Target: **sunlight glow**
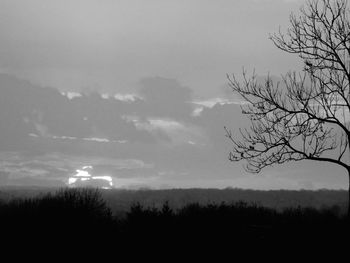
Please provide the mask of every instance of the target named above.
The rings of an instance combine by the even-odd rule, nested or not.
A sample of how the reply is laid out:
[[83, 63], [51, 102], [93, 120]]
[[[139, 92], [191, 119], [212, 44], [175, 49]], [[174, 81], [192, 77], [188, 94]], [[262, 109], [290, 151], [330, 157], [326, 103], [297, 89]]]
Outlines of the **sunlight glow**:
[[91, 174], [90, 176], [89, 172], [82, 170], [78, 170], [80, 169], [76, 170], [77, 174], [74, 176], [79, 177], [91, 177]]
[[78, 179], [76, 178], [70, 177], [68, 180], [68, 184], [70, 185], [75, 183]]
[[192, 113], [192, 116], [196, 117], [200, 116], [202, 112], [204, 109], [203, 107], [197, 107], [197, 109], [196, 107]]
[[111, 176], [104, 175], [98, 176], [93, 176], [86, 170], [92, 170], [94, 166], [86, 165], [88, 166], [84, 166], [80, 169], [76, 169], [76, 174], [69, 178], [68, 181], [68, 185], [74, 187], [79, 185], [79, 182], [89, 182], [90, 180], [92, 187], [94, 184], [94, 180], [102, 180], [108, 182], [108, 186], [103, 186], [100, 188], [105, 189], [109, 189], [113, 188], [113, 180]]
[[139, 100], [143, 99], [139, 96], [135, 94], [115, 94], [114, 97], [117, 100], [127, 102], [136, 102], [134, 101]]
[[70, 100], [78, 97], [82, 97], [82, 94], [77, 92], [64, 92], [60, 93], [64, 96], [65, 96]]

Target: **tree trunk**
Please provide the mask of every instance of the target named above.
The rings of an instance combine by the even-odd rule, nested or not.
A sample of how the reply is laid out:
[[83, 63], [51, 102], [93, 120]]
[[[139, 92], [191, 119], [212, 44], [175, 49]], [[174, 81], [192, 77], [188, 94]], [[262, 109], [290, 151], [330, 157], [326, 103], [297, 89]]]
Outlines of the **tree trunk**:
[[348, 207], [347, 216], [349, 223], [350, 221], [350, 169], [348, 169], [348, 175], [349, 179], [348, 188], [349, 186], [348, 191], [348, 201], [347, 199]]
[[347, 199], [348, 203], [348, 211], [347, 215], [349, 223], [350, 221], [350, 170], [348, 171], [349, 177], [349, 182], [348, 197], [348, 201]]

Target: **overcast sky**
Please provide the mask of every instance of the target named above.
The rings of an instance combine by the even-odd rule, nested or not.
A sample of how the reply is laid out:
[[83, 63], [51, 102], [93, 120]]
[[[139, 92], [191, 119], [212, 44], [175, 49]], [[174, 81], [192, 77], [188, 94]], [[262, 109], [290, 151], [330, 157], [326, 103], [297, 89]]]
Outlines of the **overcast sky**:
[[[0, 0], [0, 99], [2, 116], [0, 112], [0, 171], [3, 184], [63, 184], [80, 167], [92, 165], [96, 176], [111, 176], [117, 186], [140, 185], [156, 187], [237, 187], [267, 189], [286, 188], [290, 189], [309, 188], [342, 188], [347, 182], [342, 170], [325, 164], [304, 163], [267, 169], [261, 176], [247, 174], [240, 164], [230, 164], [226, 156], [230, 148], [223, 129], [224, 125], [236, 128], [237, 123], [245, 124], [239, 108], [240, 98], [228, 94], [226, 73], [240, 73], [244, 67], [261, 75], [271, 74], [278, 76], [290, 70], [300, 70], [300, 62], [297, 57], [279, 51], [269, 39], [269, 34], [288, 28], [290, 13], [298, 10], [304, 0], [104, 0]], [[329, 173], [336, 175], [329, 179]]]
[[136, 86], [139, 79], [144, 77], [155, 76], [178, 79], [190, 87], [199, 95], [215, 94], [219, 86], [226, 82], [225, 73], [240, 72], [243, 66], [251, 69], [255, 68], [260, 74], [272, 73], [278, 75], [298, 66], [296, 57], [285, 54], [274, 47], [268, 38], [270, 33], [278, 32], [279, 26], [286, 29], [290, 12], [298, 9], [303, 1], [269, 0], [146, 0], [29, 0], [0, 0], [0, 71], [23, 76], [40, 84], [54, 86], [61, 89], [75, 89], [127, 91]]

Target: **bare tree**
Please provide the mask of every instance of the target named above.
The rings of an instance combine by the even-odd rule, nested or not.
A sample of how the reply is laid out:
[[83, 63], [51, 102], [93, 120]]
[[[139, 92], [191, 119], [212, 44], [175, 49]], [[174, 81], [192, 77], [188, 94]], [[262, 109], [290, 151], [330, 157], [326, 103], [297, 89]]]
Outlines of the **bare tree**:
[[[349, 153], [350, 123], [350, 11], [346, 0], [316, 0], [307, 2], [300, 10], [300, 15], [290, 15], [290, 27], [285, 34], [280, 32], [269, 37], [277, 47], [286, 52], [298, 55], [304, 61], [304, 70], [300, 73], [287, 73], [279, 84], [275, 82], [268, 76], [263, 83], [259, 82], [255, 73], [250, 76], [244, 71], [242, 80], [238, 80], [234, 75], [228, 77], [229, 84], [233, 91], [241, 95], [247, 103], [242, 106], [242, 112], [251, 118], [251, 127], [240, 131], [242, 138], [238, 139], [226, 127], [227, 137], [233, 142], [233, 148], [229, 155], [231, 161], [247, 160], [247, 170], [251, 172], [259, 172], [265, 167], [290, 161], [311, 160], [329, 162], [345, 167], [350, 181], [350, 157]], [[350, 202], [347, 210], [350, 216]], [[349, 201], [350, 199], [350, 185], [349, 187]]]

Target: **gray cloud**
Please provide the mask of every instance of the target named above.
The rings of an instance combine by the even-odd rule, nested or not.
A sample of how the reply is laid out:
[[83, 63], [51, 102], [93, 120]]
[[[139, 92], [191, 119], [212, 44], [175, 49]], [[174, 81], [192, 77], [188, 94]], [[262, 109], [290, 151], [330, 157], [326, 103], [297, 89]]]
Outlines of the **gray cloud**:
[[[129, 111], [130, 105], [126, 102], [114, 99], [105, 100], [100, 95], [95, 93], [71, 99], [64, 96], [55, 89], [38, 87], [24, 81], [2, 74], [0, 77], [1, 92], [0, 115], [1, 126], [2, 146], [6, 148], [11, 146], [15, 148], [17, 144], [28, 144], [28, 147], [39, 135], [50, 142], [55, 138], [62, 138], [81, 139], [69, 142], [77, 146], [89, 143], [83, 138], [104, 138], [116, 141], [140, 141], [151, 142], [154, 140], [149, 132], [136, 129], [133, 124], [126, 121], [121, 117], [122, 114]], [[33, 135], [33, 138], [28, 138], [29, 133]], [[138, 102], [134, 102], [137, 109]]]
[[[174, 80], [162, 78], [149, 78], [143, 81], [139, 91], [140, 98], [127, 101], [113, 98], [96, 93], [82, 94], [70, 99], [55, 89], [39, 87], [2, 73], [0, 81], [0, 180], [3, 186], [9, 184], [61, 185], [67, 183], [68, 178], [83, 166], [92, 165], [96, 176], [112, 176], [116, 187], [136, 185], [159, 187], [166, 185], [176, 187], [203, 186], [224, 187], [229, 186], [238, 187], [273, 188], [279, 186], [289, 188], [307, 187], [306, 182], [319, 178], [314, 188], [327, 186], [335, 188], [340, 187], [345, 179], [340, 171], [328, 166], [316, 169], [314, 164], [304, 162], [298, 164], [298, 173], [292, 166], [283, 172], [284, 166], [264, 171], [259, 180], [245, 174], [240, 164], [230, 163], [227, 158], [231, 145], [225, 137], [224, 125], [236, 130], [249, 124], [248, 119], [242, 115], [239, 103], [228, 103], [221, 97], [193, 103], [192, 91]], [[198, 105], [203, 107], [199, 115], [193, 115], [193, 111]], [[329, 178], [328, 173], [337, 174], [337, 180]]]
[[192, 91], [190, 88], [183, 86], [174, 79], [169, 79], [158, 77], [152, 78], [145, 78], [140, 81], [141, 86], [139, 90], [140, 95], [146, 99], [147, 103], [145, 106], [145, 114], [152, 117], [162, 117], [180, 119], [188, 118], [193, 109], [193, 105], [188, 102], [192, 101]]
[[[134, 159], [118, 159], [96, 156], [70, 155], [59, 153], [51, 153], [34, 156], [21, 153], [7, 152], [0, 152], [0, 180], [3, 185], [22, 185], [57, 186], [67, 185], [68, 179], [76, 174], [77, 170], [87, 165], [93, 167], [92, 172], [94, 176], [109, 176], [115, 180], [133, 179], [135, 177], [140, 177], [144, 178], [151, 177], [147, 170], [153, 170], [154, 165], [150, 163], [146, 163], [140, 160]], [[142, 169], [142, 176], [138, 171]]]
[[[240, 99], [222, 87], [226, 73], [240, 73], [243, 65], [249, 69], [255, 68], [258, 74], [278, 74], [300, 67], [297, 58], [287, 55], [275, 48], [267, 35], [287, 26], [290, 12], [297, 9], [303, 1], [257, 0], [181, 0], [175, 1], [145, 0], [73, 0], [67, 1], [45, 0], [0, 0], [0, 74], [0, 96], [0, 183], [17, 180], [15, 184], [61, 185], [64, 179], [83, 165], [93, 165], [96, 173], [110, 173], [120, 180], [120, 185], [219, 186], [268, 188], [278, 186], [294, 187], [305, 186], [317, 176], [322, 179], [312, 187], [341, 187], [344, 183], [341, 171], [326, 166], [319, 169], [308, 163], [299, 163], [300, 174], [291, 173], [278, 182], [270, 169], [264, 172], [259, 180], [245, 174], [240, 164], [229, 163], [226, 156], [231, 147], [225, 136], [224, 125], [234, 129], [248, 125], [247, 119], [241, 114]], [[337, 175], [337, 183], [327, 175], [331, 173]], [[276, 173], [283, 173], [283, 168], [276, 168]], [[13, 76], [30, 80], [30, 83]], [[287, 166], [288, 171], [296, 170]]]

